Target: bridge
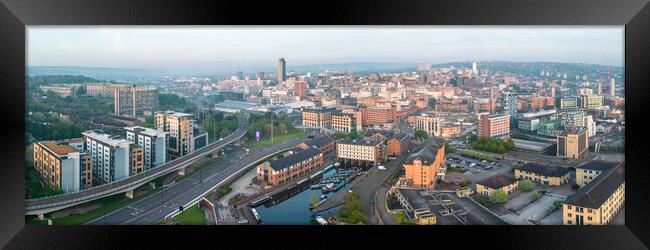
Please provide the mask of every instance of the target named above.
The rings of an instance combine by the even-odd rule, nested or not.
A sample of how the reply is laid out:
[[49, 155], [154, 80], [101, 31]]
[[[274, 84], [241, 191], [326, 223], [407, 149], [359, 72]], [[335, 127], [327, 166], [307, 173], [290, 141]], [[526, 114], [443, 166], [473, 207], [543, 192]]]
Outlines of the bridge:
[[248, 115], [240, 119], [239, 128], [229, 136], [184, 156], [165, 163], [154, 169], [113, 182], [74, 192], [51, 196], [26, 200], [26, 215], [37, 215], [41, 216], [48, 213], [120, 193], [126, 193], [127, 196], [132, 197], [134, 189], [159, 177], [177, 171], [184, 175], [184, 169], [193, 162], [205, 156], [221, 149], [225, 146], [234, 142], [240, 139], [246, 134], [248, 126]]

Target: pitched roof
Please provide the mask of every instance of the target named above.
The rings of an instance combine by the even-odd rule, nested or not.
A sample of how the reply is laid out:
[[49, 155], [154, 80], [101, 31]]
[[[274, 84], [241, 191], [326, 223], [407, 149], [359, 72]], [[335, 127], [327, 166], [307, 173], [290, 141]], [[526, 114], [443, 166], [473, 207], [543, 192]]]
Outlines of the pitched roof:
[[530, 163], [526, 163], [521, 166], [520, 169], [522, 171], [530, 172], [539, 174], [543, 176], [560, 177], [566, 175], [570, 170], [567, 168], [565, 168], [557, 166], [546, 166], [538, 164]]
[[439, 147], [438, 147], [434, 145], [428, 145], [414, 153], [409, 156], [405, 162], [405, 164], [412, 164], [414, 160], [419, 160], [425, 164], [430, 164], [434, 162]]
[[320, 147], [327, 144], [331, 143], [335, 140], [332, 137], [328, 136], [324, 136], [320, 137], [312, 139], [305, 141], [305, 145], [306, 144], [311, 147], [313, 146]]
[[381, 134], [383, 136], [387, 138], [389, 138], [393, 137], [394, 133], [392, 130], [381, 130], [369, 129], [364, 133], [364, 137], [369, 137], [377, 134]]
[[402, 142], [410, 138], [410, 135], [405, 133], [398, 133], [400, 134], [396, 134], [391, 138], [394, 139], [395, 139], [401, 142]]
[[622, 163], [616, 162], [605, 161], [599, 160], [592, 160], [594, 161], [589, 161], [576, 167], [576, 169], [580, 169], [599, 170], [607, 170], [615, 167], [621, 164]]
[[289, 167], [290, 166], [303, 161], [307, 159], [321, 154], [321, 152], [319, 149], [310, 147], [306, 149], [298, 151], [290, 155], [270, 162], [271, 169], [278, 171]]
[[517, 180], [516, 179], [510, 176], [502, 175], [497, 175], [477, 182], [477, 185], [478, 184], [495, 189], [499, 189], [503, 187], [511, 184], [515, 182]]
[[624, 164], [621, 164], [604, 172], [598, 176], [571, 196], [567, 197], [564, 203], [577, 206], [591, 208], [595, 209], [600, 207], [624, 182]]

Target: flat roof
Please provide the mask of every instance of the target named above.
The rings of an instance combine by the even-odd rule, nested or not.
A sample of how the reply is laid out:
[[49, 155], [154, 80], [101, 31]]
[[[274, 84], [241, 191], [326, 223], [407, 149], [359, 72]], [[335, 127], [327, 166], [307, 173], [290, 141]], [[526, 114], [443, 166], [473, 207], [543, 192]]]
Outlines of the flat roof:
[[339, 143], [344, 144], [360, 145], [367, 146], [375, 146], [381, 143], [381, 142], [374, 140], [366, 140], [358, 139], [346, 138], [341, 142]]
[[577, 166], [576, 165], [576, 169], [580, 169], [599, 170], [607, 170], [615, 167], [622, 164], [623, 163], [607, 161], [599, 160], [592, 160]]
[[162, 112], [157, 112], [160, 113], [167, 115], [171, 115], [179, 117], [192, 116], [194, 115], [192, 114], [186, 113], [174, 111], [166, 111]]
[[82, 133], [84, 135], [95, 140], [100, 141], [107, 144], [115, 146], [117, 146], [120, 144], [127, 143], [128, 145], [129, 141], [123, 138], [114, 136], [108, 134], [95, 132], [96, 131], [87, 131]]
[[220, 102], [215, 104], [215, 107], [228, 108], [242, 109], [246, 109], [251, 108], [257, 106], [257, 104], [248, 102], [239, 101], [225, 100], [227, 101]]

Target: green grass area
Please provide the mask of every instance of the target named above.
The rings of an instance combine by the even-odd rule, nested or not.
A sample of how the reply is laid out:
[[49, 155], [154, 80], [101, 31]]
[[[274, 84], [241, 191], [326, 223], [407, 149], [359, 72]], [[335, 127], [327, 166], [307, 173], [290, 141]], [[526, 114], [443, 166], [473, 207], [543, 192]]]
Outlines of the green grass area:
[[207, 223], [203, 210], [199, 207], [198, 203], [186, 209], [181, 213], [173, 218], [173, 222], [177, 222], [183, 225], [206, 225]]
[[252, 140], [254, 141], [249, 141], [246, 143], [246, 147], [253, 148], [267, 147], [279, 144], [285, 141], [297, 138], [304, 136], [304, 132], [302, 131], [294, 131], [296, 132], [285, 134], [278, 134], [274, 135], [274, 138], [272, 143], [271, 140], [270, 136], [258, 141]]
[[447, 167], [447, 172], [458, 172], [463, 173], [466, 171], [464, 170], [463, 170], [457, 167], [449, 167], [448, 169]]
[[161, 177], [153, 181], [156, 185], [156, 189], [149, 190], [148, 192], [133, 199], [126, 197], [124, 193], [122, 193], [107, 197], [86, 203], [88, 205], [100, 204], [101, 206], [87, 212], [79, 214], [75, 214], [59, 218], [53, 219], [53, 225], [80, 225], [91, 221], [104, 215], [104, 212], [109, 213], [125, 206], [131, 203], [154, 194], [162, 190], [158, 183], [162, 183]]

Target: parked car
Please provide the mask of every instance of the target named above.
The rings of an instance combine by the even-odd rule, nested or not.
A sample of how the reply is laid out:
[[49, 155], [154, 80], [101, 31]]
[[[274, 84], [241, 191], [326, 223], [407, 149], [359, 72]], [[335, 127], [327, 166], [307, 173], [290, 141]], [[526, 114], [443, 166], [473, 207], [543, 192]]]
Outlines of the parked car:
[[382, 170], [386, 170], [385, 166], [381, 165], [380, 166], [379, 164], [378, 169]]

